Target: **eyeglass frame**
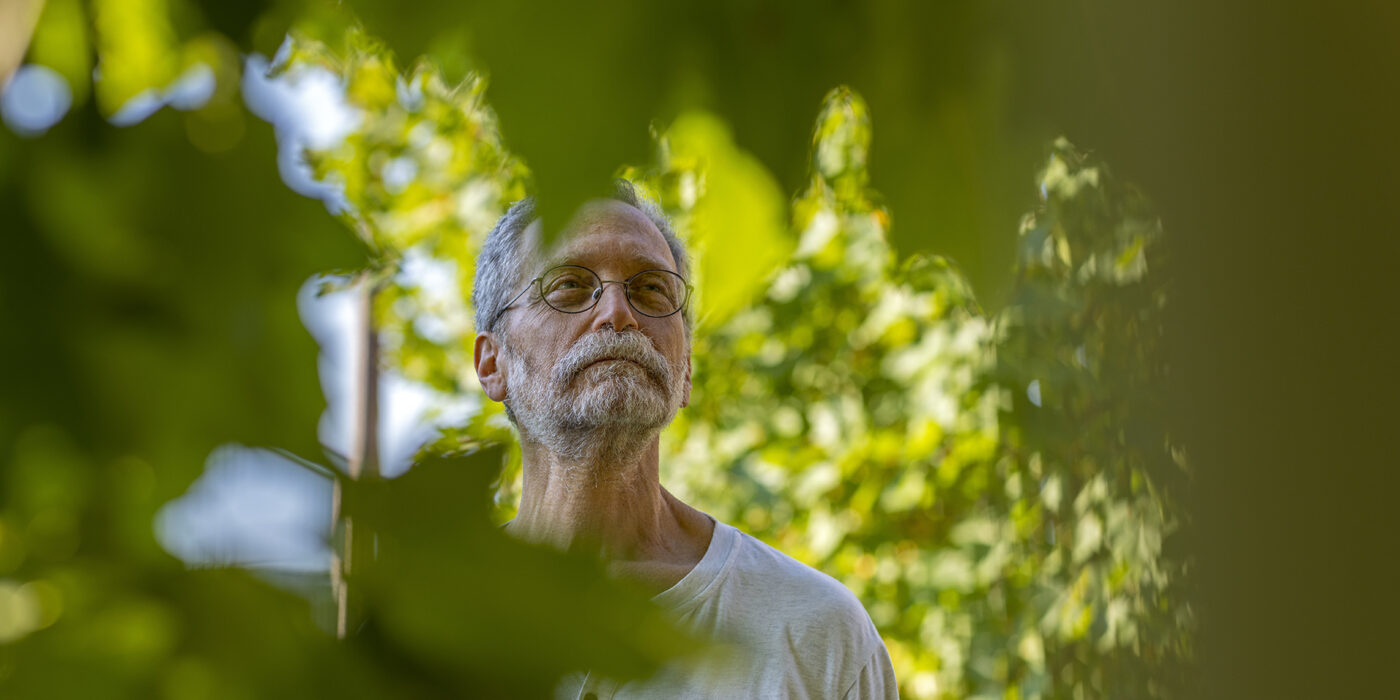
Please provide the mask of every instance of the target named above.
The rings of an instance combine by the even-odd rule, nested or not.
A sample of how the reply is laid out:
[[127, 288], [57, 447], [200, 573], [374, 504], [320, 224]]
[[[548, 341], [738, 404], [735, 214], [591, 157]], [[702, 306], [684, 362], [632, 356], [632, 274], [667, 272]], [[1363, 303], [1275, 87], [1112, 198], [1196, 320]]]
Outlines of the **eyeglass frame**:
[[[639, 271], [624, 280], [605, 280], [595, 271], [585, 266], [573, 264], [561, 264], [549, 268], [532, 280], [500, 310], [494, 316], [489, 327], [494, 329], [504, 313], [512, 308], [513, 304], [529, 291], [532, 286], [537, 286], [540, 298], [548, 307], [559, 313], [574, 314], [582, 313], [595, 309], [600, 300], [606, 284], [610, 283], [623, 285], [624, 296], [630, 308], [640, 314], [649, 318], [667, 318], [684, 310], [693, 292], [694, 287], [677, 272], [658, 268], [651, 268]], [[631, 280], [649, 272], [660, 272], [673, 275], [680, 279], [685, 288], [685, 294], [675, 310], [659, 316], [643, 312], [632, 302], [630, 284]], [[552, 272], [561, 268], [578, 268], [588, 272], [599, 281], [599, 286], [591, 293], [592, 303], [585, 307], [576, 311], [564, 311], [549, 303], [543, 291], [542, 282]]]

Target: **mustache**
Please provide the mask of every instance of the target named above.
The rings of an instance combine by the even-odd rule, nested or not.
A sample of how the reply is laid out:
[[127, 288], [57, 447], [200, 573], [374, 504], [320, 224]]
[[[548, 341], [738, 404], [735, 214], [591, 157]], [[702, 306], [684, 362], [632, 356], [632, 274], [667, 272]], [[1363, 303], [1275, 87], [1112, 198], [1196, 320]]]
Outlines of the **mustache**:
[[670, 378], [670, 367], [659, 351], [655, 349], [647, 337], [639, 331], [614, 332], [603, 330], [586, 334], [557, 362], [553, 370], [553, 380], [565, 386], [579, 375], [586, 367], [598, 361], [608, 359], [627, 360], [640, 365], [649, 377], [659, 385], [665, 387]]

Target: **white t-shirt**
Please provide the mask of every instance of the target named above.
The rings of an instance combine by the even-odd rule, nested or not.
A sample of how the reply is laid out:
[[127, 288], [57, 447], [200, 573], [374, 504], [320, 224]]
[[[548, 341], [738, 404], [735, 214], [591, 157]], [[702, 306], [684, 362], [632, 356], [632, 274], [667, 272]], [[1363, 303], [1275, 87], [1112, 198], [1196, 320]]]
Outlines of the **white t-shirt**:
[[700, 660], [671, 662], [650, 679], [619, 684], [591, 673], [570, 674], [556, 687], [555, 698], [573, 700], [623, 700], [635, 698], [825, 698], [897, 699], [897, 687], [888, 653], [871, 620], [857, 598], [835, 579], [803, 564], [731, 526], [716, 521], [710, 546], [698, 564], [679, 582], [652, 599], [677, 617], [680, 626], [700, 637], [716, 640], [719, 646]]

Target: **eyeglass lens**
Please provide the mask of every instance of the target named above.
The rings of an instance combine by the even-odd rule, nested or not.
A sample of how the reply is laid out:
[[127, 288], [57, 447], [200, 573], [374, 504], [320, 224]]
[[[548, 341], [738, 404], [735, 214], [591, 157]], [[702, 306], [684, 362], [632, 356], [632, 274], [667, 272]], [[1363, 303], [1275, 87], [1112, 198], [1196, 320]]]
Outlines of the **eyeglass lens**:
[[[568, 313], [577, 313], [592, 307], [596, 303], [604, 282], [589, 269], [577, 266], [561, 266], [549, 270], [540, 280], [541, 292], [546, 303], [554, 309]], [[656, 317], [674, 314], [685, 301], [686, 291], [683, 279], [677, 274], [662, 270], [647, 270], [633, 276], [626, 281], [626, 295], [633, 308], [644, 315]]]

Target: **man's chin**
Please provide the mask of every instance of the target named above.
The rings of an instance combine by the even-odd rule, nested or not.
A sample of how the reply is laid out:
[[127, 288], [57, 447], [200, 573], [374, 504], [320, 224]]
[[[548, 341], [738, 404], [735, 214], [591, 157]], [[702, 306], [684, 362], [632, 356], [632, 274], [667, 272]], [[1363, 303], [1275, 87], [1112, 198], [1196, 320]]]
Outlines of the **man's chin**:
[[664, 394], [649, 383], [616, 379], [606, 379], [595, 383], [591, 382], [576, 394], [573, 406], [574, 422], [582, 427], [591, 426], [634, 426], [640, 430], [662, 427], [669, 422], [672, 416], [666, 413], [667, 401]]
[[585, 368], [575, 379], [571, 388], [580, 400], [599, 399], [614, 396], [619, 400], [642, 399], [649, 395], [662, 393], [660, 389], [650, 378], [640, 365], [626, 360], [609, 360], [596, 363]]
[[662, 406], [659, 396], [638, 396], [634, 394], [621, 394], [617, 392], [603, 391], [582, 398], [578, 405], [580, 412], [590, 422], [601, 425], [606, 424], [623, 424], [630, 423], [647, 424], [655, 422], [654, 416], [660, 413]]

